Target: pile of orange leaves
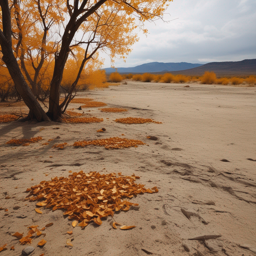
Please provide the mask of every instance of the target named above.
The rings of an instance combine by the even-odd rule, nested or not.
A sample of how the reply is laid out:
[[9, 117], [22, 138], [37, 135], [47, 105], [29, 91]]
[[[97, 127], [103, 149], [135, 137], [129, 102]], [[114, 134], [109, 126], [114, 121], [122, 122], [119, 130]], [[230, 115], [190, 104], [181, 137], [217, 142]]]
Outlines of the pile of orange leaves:
[[127, 110], [128, 109], [116, 108], [104, 108], [100, 109], [101, 111], [102, 112], [126, 112]]
[[87, 141], [78, 141], [73, 144], [74, 147], [85, 147], [90, 145], [99, 146], [103, 146], [107, 149], [116, 149], [133, 147], [137, 147], [137, 145], [144, 145], [145, 143], [141, 142], [143, 141], [130, 139], [116, 137], [112, 137], [110, 138], [102, 139]]
[[52, 148], [63, 149], [66, 147], [67, 143], [65, 142], [66, 143], [54, 144], [52, 147]]
[[9, 114], [5, 114], [7, 115], [0, 115], [0, 123], [6, 123], [14, 121], [18, 119], [18, 116]]
[[82, 116], [84, 114], [72, 111], [66, 111], [66, 115], [67, 114], [72, 117]]
[[126, 118], [122, 118], [114, 120], [115, 122], [127, 124], [138, 124], [149, 123], [153, 123], [162, 124], [162, 122], [158, 122], [151, 119], [140, 118], [128, 117]]
[[89, 98], [74, 98], [76, 99], [72, 99], [71, 102], [72, 103], [78, 103], [85, 104], [89, 101], [93, 101], [93, 99]]
[[7, 142], [6, 143], [6, 144], [15, 145], [22, 145], [26, 146], [30, 144], [28, 143], [35, 143], [43, 139], [41, 138], [43, 137], [37, 136], [39, 137], [36, 137], [28, 139], [12, 139]]
[[85, 117], [81, 118], [62, 118], [63, 121], [67, 123], [96, 123], [103, 122], [103, 119], [102, 118], [90, 117], [88, 118]]
[[31, 187], [25, 191], [29, 192], [28, 199], [31, 201], [41, 201], [36, 204], [39, 207], [51, 208], [53, 211], [61, 209], [65, 212], [62, 214], [68, 216], [68, 219], [73, 220], [72, 225], [74, 227], [79, 226], [84, 229], [91, 221], [98, 225], [102, 225], [102, 218], [106, 218], [108, 216], [113, 216], [115, 212], [123, 211], [127, 211], [133, 207], [139, 205], [125, 200], [125, 198], [132, 198], [138, 194], [149, 193], [154, 193], [158, 192], [157, 186], [150, 189], [145, 188], [144, 185], [135, 183], [136, 179], [140, 178], [134, 175], [128, 176], [124, 176], [120, 173], [101, 174], [97, 172], [84, 173], [83, 170], [79, 172], [75, 172], [67, 177], [56, 177], [51, 179], [51, 181], [42, 181], [37, 185]]
[[108, 105], [106, 103], [93, 101], [89, 101], [85, 103], [85, 105], [80, 106], [83, 108], [85, 108], [98, 107], [102, 107]]

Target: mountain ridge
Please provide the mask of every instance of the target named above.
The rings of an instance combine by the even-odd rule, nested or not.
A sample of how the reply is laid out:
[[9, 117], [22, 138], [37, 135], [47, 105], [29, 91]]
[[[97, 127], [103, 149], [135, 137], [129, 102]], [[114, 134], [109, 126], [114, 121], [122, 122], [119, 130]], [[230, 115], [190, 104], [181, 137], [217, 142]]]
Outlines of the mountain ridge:
[[[205, 64], [194, 64], [185, 62], [175, 63], [152, 62], [129, 68], [117, 68], [117, 71], [121, 74], [130, 73], [136, 74], [137, 73], [153, 73], [160, 74], [170, 72], [174, 74], [178, 74], [194, 76], [202, 76], [206, 71], [210, 71], [215, 72], [217, 76], [241, 76], [256, 75], [256, 59], [244, 59], [246, 60], [236, 61], [210, 62]], [[112, 68], [105, 68], [107, 74], [111, 73], [116, 71], [116, 69]], [[157, 65], [158, 70], [154, 69]], [[164, 67], [167, 67], [161, 70], [159, 70]], [[190, 67], [191, 68], [185, 68], [183, 67]], [[191, 65], [197, 65], [195, 66], [189, 66]], [[172, 70], [169, 68], [168, 67], [172, 68]], [[176, 69], [175, 71], [174, 66]]]

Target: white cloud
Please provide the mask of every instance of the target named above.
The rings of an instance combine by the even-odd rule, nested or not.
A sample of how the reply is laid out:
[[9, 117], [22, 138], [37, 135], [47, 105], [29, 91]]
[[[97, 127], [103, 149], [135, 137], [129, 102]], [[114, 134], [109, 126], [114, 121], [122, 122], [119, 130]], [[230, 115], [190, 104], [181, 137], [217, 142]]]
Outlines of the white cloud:
[[[196, 63], [201, 62], [233, 60], [240, 60], [248, 58], [256, 58], [256, 31], [255, 27], [256, 21], [256, 0], [196, 0], [192, 1], [180, 0], [175, 0], [170, 5], [164, 18], [170, 22], [164, 22], [160, 20], [153, 23], [147, 23], [146, 27], [149, 31], [147, 38], [144, 34], [140, 33], [140, 41], [133, 46], [133, 51], [128, 57], [126, 63], [116, 59], [116, 67], [127, 67], [153, 61], [172, 62], [179, 62], [184, 61]], [[110, 66], [109, 58], [105, 56], [105, 67]]]

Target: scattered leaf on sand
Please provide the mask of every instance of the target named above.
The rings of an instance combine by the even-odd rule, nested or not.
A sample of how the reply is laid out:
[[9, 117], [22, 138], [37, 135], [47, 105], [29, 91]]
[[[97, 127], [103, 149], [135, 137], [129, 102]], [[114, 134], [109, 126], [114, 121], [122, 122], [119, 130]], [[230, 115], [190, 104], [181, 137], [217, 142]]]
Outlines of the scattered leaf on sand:
[[11, 236], [17, 237], [15, 238], [21, 239], [23, 236], [23, 232], [22, 234], [18, 232], [15, 233]]
[[43, 231], [45, 230], [45, 227], [44, 227], [40, 230]]
[[123, 225], [125, 226], [121, 226], [120, 229], [123, 230], [127, 230], [135, 228], [137, 226], [129, 226]]
[[11, 250], [15, 250], [15, 247], [13, 246], [9, 249]]
[[43, 246], [46, 244], [46, 240], [42, 239], [38, 244], [38, 246], [42, 247]]
[[114, 223], [112, 225], [114, 229], [117, 229], [116, 225], [117, 225], [121, 226], [122, 225], [116, 222], [112, 222]]
[[99, 215], [98, 217], [93, 219], [94, 221], [97, 225], [101, 225], [102, 223], [102, 221]]
[[66, 244], [69, 246], [73, 247], [73, 244], [71, 243], [71, 239], [67, 239]]
[[7, 244], [6, 244], [1, 247], [0, 248], [0, 252], [8, 249], [6, 248]]
[[78, 222], [79, 221], [75, 220], [72, 222], [72, 226], [75, 227], [77, 226]]
[[27, 244], [31, 244], [32, 240], [30, 237], [33, 235], [30, 233], [28, 235], [24, 237], [19, 240], [20, 244], [24, 245]]
[[42, 212], [39, 208], [35, 208], [35, 211], [40, 214], [42, 214]]
[[44, 256], [44, 253], [43, 253], [38, 256]]
[[42, 235], [42, 232], [40, 230], [36, 230], [36, 234], [38, 238], [40, 235]]
[[35, 205], [38, 206], [46, 206], [48, 204], [45, 202], [39, 202]]
[[73, 231], [67, 231], [67, 234], [71, 235], [72, 233], [73, 235]]
[[45, 227], [49, 227], [53, 225], [53, 223], [49, 223], [45, 225]]

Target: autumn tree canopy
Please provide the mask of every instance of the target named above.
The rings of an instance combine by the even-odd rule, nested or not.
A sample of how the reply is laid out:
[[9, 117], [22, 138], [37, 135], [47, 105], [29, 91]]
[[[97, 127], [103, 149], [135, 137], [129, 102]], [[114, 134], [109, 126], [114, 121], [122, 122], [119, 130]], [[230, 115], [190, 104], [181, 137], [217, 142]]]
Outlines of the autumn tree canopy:
[[[137, 27], [142, 29], [145, 21], [161, 18], [170, 0], [142, 0], [71, 0], [0, 0], [1, 9], [0, 32], [0, 40], [2, 59], [8, 70], [18, 92], [30, 110], [29, 118], [35, 118], [39, 121], [46, 120], [58, 120], [72, 98], [72, 93], [77, 85], [84, 70], [98, 60], [98, 51], [108, 51], [112, 59], [118, 56], [124, 58], [130, 53], [131, 47], [138, 39], [134, 31]], [[60, 89], [63, 77], [68, 69], [70, 59], [76, 60], [79, 64], [73, 74], [70, 88], [65, 100], [59, 105]], [[50, 86], [49, 105], [48, 113], [44, 112], [36, 98], [39, 97], [40, 89], [45, 79]], [[52, 71], [45, 76], [50, 65]]]

